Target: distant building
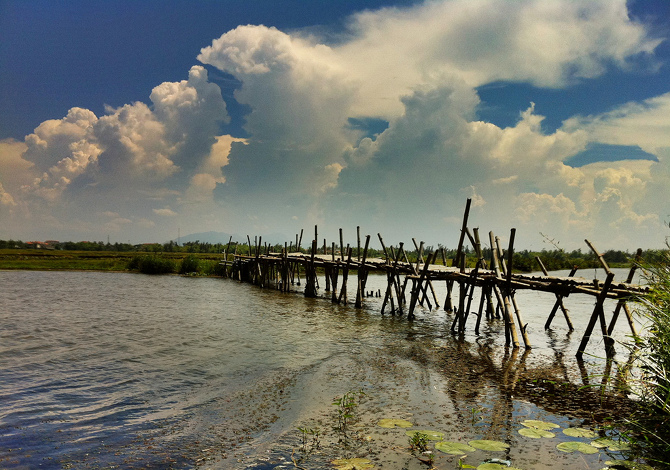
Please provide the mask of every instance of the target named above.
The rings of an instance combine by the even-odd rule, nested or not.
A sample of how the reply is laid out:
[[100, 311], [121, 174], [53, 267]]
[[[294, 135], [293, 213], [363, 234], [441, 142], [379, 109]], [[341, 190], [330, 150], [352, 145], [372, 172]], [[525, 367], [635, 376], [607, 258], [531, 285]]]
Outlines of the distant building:
[[58, 245], [61, 243], [57, 240], [45, 240], [44, 243], [46, 249], [49, 249], [54, 250], [58, 248]]

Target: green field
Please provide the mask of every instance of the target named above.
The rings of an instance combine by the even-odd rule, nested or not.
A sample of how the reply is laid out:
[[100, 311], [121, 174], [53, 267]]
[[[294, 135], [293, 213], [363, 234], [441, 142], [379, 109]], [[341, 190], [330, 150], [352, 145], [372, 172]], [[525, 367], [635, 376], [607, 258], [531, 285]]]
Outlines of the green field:
[[[128, 266], [131, 260], [135, 257], [148, 256], [146, 252], [81, 251], [42, 250], [27, 249], [0, 249], [0, 270], [83, 270], [106, 271], [129, 271]], [[203, 261], [211, 263], [218, 262], [224, 255], [212, 253], [198, 253], [197, 258]], [[187, 253], [164, 253], [158, 254], [162, 258], [170, 259], [178, 264], [186, 257], [193, 254]]]

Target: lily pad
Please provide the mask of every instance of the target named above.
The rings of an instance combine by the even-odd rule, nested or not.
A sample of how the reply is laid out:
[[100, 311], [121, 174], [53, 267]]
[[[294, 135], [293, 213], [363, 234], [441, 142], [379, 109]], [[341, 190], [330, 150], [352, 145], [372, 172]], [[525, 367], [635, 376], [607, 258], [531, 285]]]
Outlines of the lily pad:
[[550, 431], [548, 430], [559, 428], [560, 426], [554, 423], [537, 420], [523, 420], [520, 424], [528, 428], [541, 429], [541, 430]]
[[406, 431], [406, 433], [409, 437], [413, 437], [415, 434], [419, 433], [423, 434], [427, 436], [429, 440], [434, 440], [439, 441], [443, 440], [444, 436], [443, 432], [428, 430], [414, 430], [410, 431]]
[[337, 470], [359, 470], [375, 468], [369, 459], [359, 458], [352, 458], [350, 459], [338, 459], [331, 462], [334, 466], [335, 465]]
[[546, 430], [534, 428], [522, 428], [518, 430], [519, 434], [526, 437], [538, 439], [536, 438], [551, 438], [555, 437], [555, 434]]
[[457, 442], [446, 441], [442, 441], [435, 444], [435, 449], [448, 454], [455, 455], [461, 455], [466, 453], [475, 451], [476, 449], [465, 443]]
[[516, 467], [506, 466], [508, 465], [497, 463], [493, 463], [485, 462], [487, 463], [483, 463], [476, 467], [477, 470], [503, 470], [501, 469], [510, 470], [521, 470]]
[[563, 442], [557, 445], [557, 449], [563, 452], [570, 453], [577, 451], [586, 454], [594, 454], [598, 452], [598, 449], [588, 444], [582, 442], [574, 441], [568, 442]]
[[566, 435], [572, 437], [577, 437], [594, 438], [598, 435], [593, 431], [588, 429], [575, 427], [576, 428], [568, 428], [561, 431]]
[[414, 426], [412, 423], [406, 420], [402, 419], [382, 419], [378, 422], [378, 426], [385, 428], [393, 428], [397, 427], [406, 428]]
[[627, 442], [621, 441], [616, 441], [605, 437], [601, 437], [591, 442], [591, 445], [598, 448], [607, 448], [613, 452], [617, 452], [625, 450], [630, 450], [630, 446]]
[[469, 445], [477, 449], [488, 451], [503, 451], [507, 450], [510, 446], [504, 442], [491, 440], [474, 440], [468, 442]]
[[612, 466], [621, 467], [632, 470], [653, 470], [653, 467], [648, 465], [635, 462], [627, 460], [611, 460], [605, 462], [605, 465]]

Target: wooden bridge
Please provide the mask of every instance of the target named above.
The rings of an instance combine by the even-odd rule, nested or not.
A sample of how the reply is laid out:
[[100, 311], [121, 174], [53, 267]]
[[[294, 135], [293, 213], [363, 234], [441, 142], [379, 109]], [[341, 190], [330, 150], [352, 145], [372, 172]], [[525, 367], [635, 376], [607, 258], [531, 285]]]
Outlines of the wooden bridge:
[[[341, 228], [339, 248], [332, 242], [329, 255], [325, 239], [321, 254], [317, 253], [318, 230], [315, 226], [315, 236], [308, 250], [301, 250], [302, 230], [294, 245], [286, 243], [281, 253], [270, 252], [268, 245], [263, 248], [260, 236], [252, 243], [248, 236], [248, 254], [237, 254], [237, 245], [231, 253], [232, 237], [224, 254], [223, 266], [227, 277], [284, 292], [298, 291], [304, 281], [303, 292], [306, 297], [316, 297], [320, 287], [318, 273], [325, 277], [325, 291], [334, 303], [348, 304], [353, 298], [355, 307], [362, 308], [364, 297], [372, 295], [365, 290], [370, 271], [386, 273], [387, 283], [380, 312], [413, 318], [417, 304], [431, 309], [440, 307], [433, 282], [446, 281], [447, 294], [444, 303], [444, 310], [455, 315], [450, 330], [455, 334], [464, 334], [467, 320], [474, 317], [476, 335], [482, 320], [504, 319], [506, 344], [520, 348], [519, 332], [525, 348], [532, 348], [515, 295], [516, 290], [527, 289], [552, 293], [556, 300], [544, 326], [547, 330], [560, 309], [570, 331], [575, 330], [563, 299], [572, 294], [591, 295], [597, 300], [576, 355], [581, 357], [598, 322], [608, 357], [614, 354], [612, 333], [622, 310], [634, 338], [638, 335], [627, 301], [631, 296], [644, 293], [647, 287], [631, 284], [637, 266], [634, 262], [625, 281], [615, 283], [614, 275], [601, 255], [589, 241], [584, 240], [598, 258], [607, 275], [604, 282], [576, 277], [576, 267], [565, 277], [549, 276], [540, 258], [536, 258], [543, 272], [542, 276], [513, 273], [513, 260], [515, 229], [511, 229], [509, 244], [506, 252], [500, 247], [500, 239], [490, 231], [488, 235], [491, 252], [490, 260], [484, 259], [478, 228], [469, 229], [467, 224], [471, 202], [468, 198], [456, 255], [449, 266], [444, 248], [425, 254], [423, 243], [412, 239], [417, 255], [416, 262], [410, 262], [402, 242], [396, 247], [387, 247], [378, 233], [385, 258], [368, 258], [370, 235], [365, 236], [365, 245], [361, 251], [360, 227], [357, 231], [357, 256], [353, 257], [353, 248], [348, 244], [344, 246]], [[478, 258], [474, 268], [466, 267], [465, 247], [466, 237]], [[606, 298], [618, 299], [616, 306], [608, 322], [603, 307]], [[478, 307], [473, 306], [474, 291], [478, 288], [480, 292]], [[349, 274], [355, 271], [356, 278], [353, 290], [349, 286]], [[458, 306], [452, 303], [452, 292], [458, 288]], [[638, 250], [636, 262], [642, 253]]]

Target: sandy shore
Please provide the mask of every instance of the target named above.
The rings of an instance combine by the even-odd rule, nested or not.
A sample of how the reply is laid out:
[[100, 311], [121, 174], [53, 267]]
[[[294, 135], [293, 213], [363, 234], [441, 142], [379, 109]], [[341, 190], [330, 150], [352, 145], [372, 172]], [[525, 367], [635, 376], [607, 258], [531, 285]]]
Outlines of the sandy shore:
[[[570, 427], [586, 427], [604, 435], [608, 417], [624, 414], [630, 404], [624, 397], [602, 395], [599, 388], [581, 388], [564, 380], [565, 370], [555, 364], [531, 363], [521, 352], [497, 351], [454, 340], [444, 347], [435, 347], [414, 339], [403, 346], [371, 351], [357, 351], [329, 358], [311, 369], [264, 378], [251, 392], [242, 392], [237, 396], [222, 397], [210, 410], [227, 418], [214, 420], [225, 424], [199, 430], [202, 438], [196, 464], [205, 468], [259, 470], [289, 468], [320, 469], [333, 468], [332, 460], [355, 457], [368, 459], [376, 469], [427, 469], [427, 456], [411, 452], [406, 430], [430, 430], [442, 432], [446, 441], [467, 442], [474, 439], [499, 440], [509, 445], [508, 451], [496, 452], [479, 450], [460, 455], [451, 455], [433, 450], [434, 442], [429, 443], [435, 469], [459, 468], [460, 463], [476, 466], [492, 458], [510, 461], [515, 468], [527, 469], [601, 469], [607, 460], [626, 457], [619, 452], [601, 450], [592, 455], [560, 452], [556, 447], [561, 442], [580, 440], [587, 443], [594, 439], [567, 437], [561, 430]], [[333, 401], [350, 391], [362, 391], [365, 395], [356, 395], [356, 412], [345, 432], [338, 428], [338, 413]], [[531, 439], [517, 433], [525, 419], [543, 420], [560, 425], [553, 438]], [[379, 419], [396, 418], [409, 420], [414, 427], [387, 429], [378, 426]], [[303, 435], [299, 428], [311, 430]]]

